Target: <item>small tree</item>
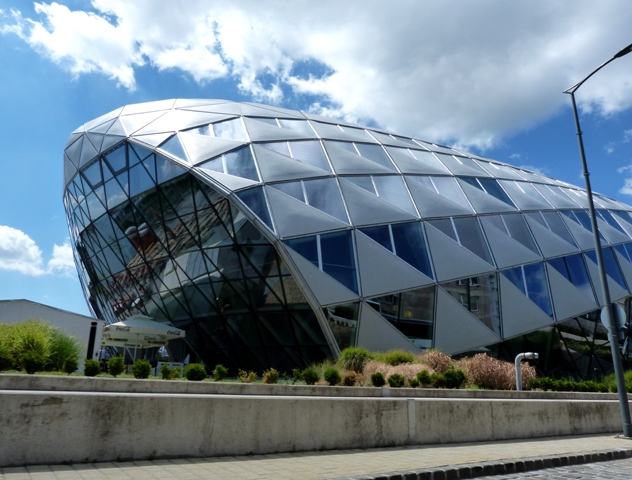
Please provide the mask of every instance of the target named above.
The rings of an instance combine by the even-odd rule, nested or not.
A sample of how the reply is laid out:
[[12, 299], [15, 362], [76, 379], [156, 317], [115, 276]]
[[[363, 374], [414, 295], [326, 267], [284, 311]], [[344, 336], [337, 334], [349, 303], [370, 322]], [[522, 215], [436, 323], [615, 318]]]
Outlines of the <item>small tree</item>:
[[108, 373], [114, 377], [116, 377], [122, 373], [123, 373], [125, 369], [125, 365], [123, 357], [119, 355], [119, 356], [112, 357], [108, 360], [107, 365]]
[[136, 360], [132, 366], [132, 372], [135, 378], [140, 379], [147, 379], [151, 371], [151, 366], [150, 362], [144, 359]]
[[87, 359], [84, 363], [84, 375], [86, 376], [93, 377], [98, 375], [101, 371], [100, 363], [98, 361], [91, 359]]
[[201, 381], [207, 379], [207, 373], [205, 368], [203, 364], [199, 363], [191, 363], [185, 368], [184, 374], [185, 378], [190, 381]]

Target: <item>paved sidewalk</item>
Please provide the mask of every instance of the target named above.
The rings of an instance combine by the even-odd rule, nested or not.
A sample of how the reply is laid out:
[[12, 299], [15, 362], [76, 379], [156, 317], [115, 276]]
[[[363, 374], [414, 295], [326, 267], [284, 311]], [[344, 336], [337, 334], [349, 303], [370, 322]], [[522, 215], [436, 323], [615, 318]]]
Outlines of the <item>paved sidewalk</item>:
[[43, 466], [0, 468], [0, 480], [33, 480], [37, 479], [92, 480], [139, 480], [159, 478], [180, 479], [299, 479], [304, 480], [353, 478], [389, 480], [471, 478], [484, 475], [518, 472], [556, 466], [632, 457], [632, 440], [606, 435], [562, 437], [526, 440], [375, 449], [259, 455], [239, 457], [223, 457]]

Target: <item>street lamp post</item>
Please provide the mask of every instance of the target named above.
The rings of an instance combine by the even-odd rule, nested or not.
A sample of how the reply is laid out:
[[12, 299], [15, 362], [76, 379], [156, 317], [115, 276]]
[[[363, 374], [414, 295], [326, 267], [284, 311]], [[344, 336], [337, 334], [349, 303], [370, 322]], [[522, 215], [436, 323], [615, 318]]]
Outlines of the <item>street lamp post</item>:
[[574, 94], [589, 78], [611, 62], [632, 52], [632, 44], [620, 51], [607, 61], [603, 63], [582, 80], [563, 92], [571, 96], [580, 153], [588, 200], [588, 204], [595, 247], [603, 301], [604, 307], [603, 311], [606, 316], [604, 321], [607, 327], [617, 386], [622, 421], [623, 433], [625, 437], [632, 437], [632, 424], [626, 390], [621, 354], [617, 334], [616, 315], [610, 295], [605, 268], [591, 188], [589, 173], [587, 166], [578, 113]]

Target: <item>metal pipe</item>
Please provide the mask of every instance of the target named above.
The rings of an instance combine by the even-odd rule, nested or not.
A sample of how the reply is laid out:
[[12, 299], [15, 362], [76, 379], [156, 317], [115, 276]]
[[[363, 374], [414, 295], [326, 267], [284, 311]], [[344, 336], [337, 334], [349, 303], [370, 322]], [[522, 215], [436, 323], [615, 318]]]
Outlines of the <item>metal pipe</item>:
[[535, 352], [527, 352], [518, 354], [515, 358], [516, 385], [516, 391], [522, 391], [522, 385], [521, 364], [522, 360], [526, 360], [537, 359], [539, 358], [539, 354]]

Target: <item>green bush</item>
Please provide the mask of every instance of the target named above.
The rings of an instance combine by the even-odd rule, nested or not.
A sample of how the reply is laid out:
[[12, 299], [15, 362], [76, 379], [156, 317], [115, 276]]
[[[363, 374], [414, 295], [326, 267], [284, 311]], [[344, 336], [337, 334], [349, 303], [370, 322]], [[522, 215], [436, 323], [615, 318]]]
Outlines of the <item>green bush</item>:
[[256, 381], [258, 377], [257, 373], [253, 371], [246, 372], [246, 371], [239, 369], [238, 370], [238, 378], [240, 382], [245, 383], [252, 383]]
[[15, 361], [8, 346], [0, 343], [0, 371], [9, 370], [13, 368]]
[[64, 366], [68, 360], [74, 360], [78, 365], [78, 361], [81, 354], [81, 344], [76, 338], [66, 334], [56, 329], [51, 329], [51, 347], [49, 360], [48, 362], [51, 369], [57, 371], [65, 371]]
[[228, 368], [227, 368], [220, 364], [217, 364], [212, 373], [214, 381], [220, 381], [227, 377], [228, 373]]
[[293, 368], [292, 371], [292, 384], [294, 384], [298, 381], [302, 380], [302, 370], [298, 368]]
[[430, 375], [430, 385], [435, 388], [446, 388], [447, 386], [447, 380], [444, 374], [436, 372]]
[[462, 387], [465, 383], [467, 379], [466, 375], [462, 370], [456, 369], [449, 369], [442, 374], [445, 378], [445, 387], [451, 389], [457, 389]]
[[134, 362], [131, 369], [133, 374], [135, 378], [140, 379], [146, 379], [149, 377], [151, 370], [151, 366], [150, 362], [144, 359], [139, 359]]
[[76, 358], [67, 358], [63, 366], [63, 371], [69, 375], [75, 372], [78, 368], [78, 362]]
[[372, 358], [370, 352], [364, 348], [356, 347], [348, 347], [341, 352], [338, 362], [343, 369], [350, 370], [361, 373], [366, 363]]
[[395, 374], [390, 375], [387, 380], [388, 380], [389, 386], [392, 388], [400, 388], [404, 386], [405, 384], [405, 378], [400, 374], [395, 373]]
[[125, 365], [123, 356], [117, 355], [119, 356], [112, 357], [108, 360], [107, 365], [107, 369], [108, 373], [114, 377], [116, 377], [121, 374], [125, 371]]
[[563, 379], [554, 379], [547, 377], [540, 377], [538, 378], [531, 378], [528, 382], [528, 388], [562, 392], [562, 391], [585, 392], [594, 392], [607, 393], [611, 388], [605, 383], [600, 383], [592, 380], [578, 381]]
[[87, 359], [84, 363], [84, 375], [89, 377], [93, 377], [98, 375], [101, 371], [101, 367], [99, 362], [95, 360], [91, 359]]
[[392, 366], [408, 363], [413, 363], [415, 360], [415, 356], [411, 353], [407, 351], [403, 350], [390, 350], [380, 355], [377, 359]]
[[265, 371], [264, 372], [262, 378], [262, 382], [268, 384], [276, 384], [278, 381], [279, 377], [279, 373], [276, 369], [272, 368], [269, 369]]
[[173, 369], [168, 366], [167, 364], [163, 364], [160, 369], [161, 378], [164, 380], [170, 380], [174, 378], [173, 375]]
[[20, 367], [28, 374], [33, 374], [39, 371], [43, 371], [46, 364], [46, 360], [45, 355], [37, 351], [24, 351], [20, 356], [18, 360]]
[[419, 381], [419, 385], [423, 387], [427, 387], [431, 385], [432, 381], [431, 376], [427, 370], [421, 370], [416, 376], [417, 380]]
[[320, 380], [320, 376], [316, 368], [312, 366], [311, 366], [302, 371], [301, 376], [303, 380], [308, 385], [313, 385]]
[[328, 384], [332, 386], [339, 384], [341, 380], [341, 376], [339, 372], [336, 368], [330, 368], [325, 371], [323, 376], [325, 381], [327, 381]]
[[382, 387], [386, 384], [386, 380], [384, 376], [381, 372], [376, 372], [371, 375], [371, 382], [373, 386], [378, 387]]
[[207, 379], [207, 373], [205, 368], [203, 364], [199, 363], [190, 363], [185, 369], [184, 376], [187, 380], [192, 381], [201, 381]]
[[408, 380], [408, 383], [411, 388], [417, 388], [420, 384], [419, 380], [416, 378], [412, 378]]

